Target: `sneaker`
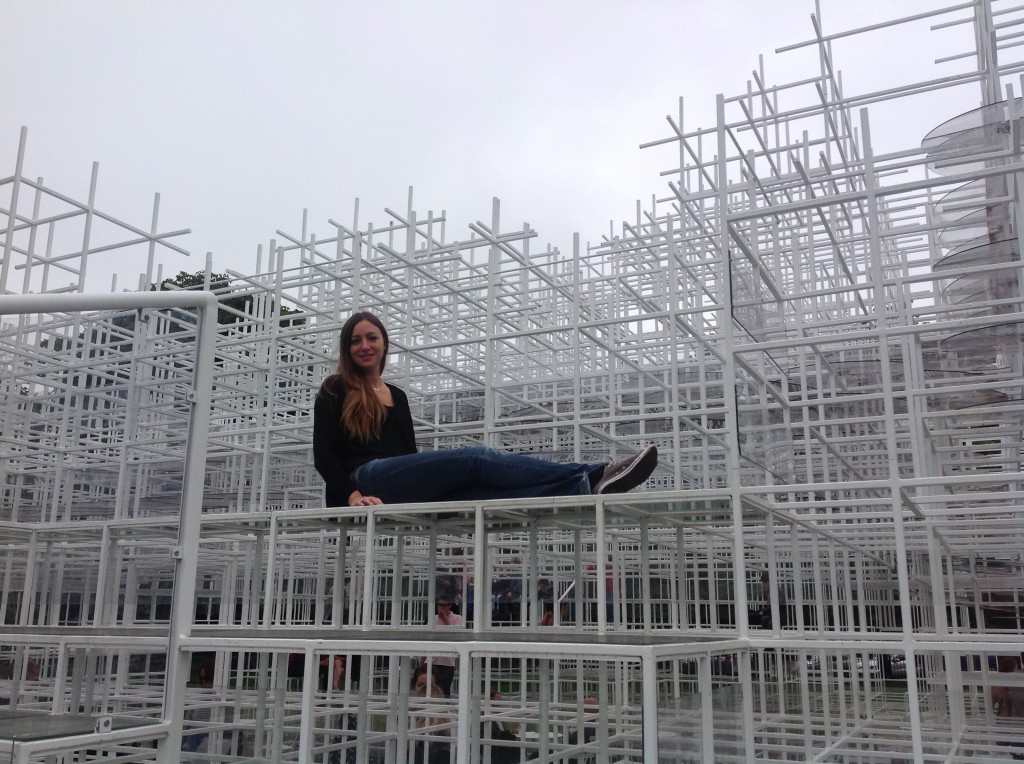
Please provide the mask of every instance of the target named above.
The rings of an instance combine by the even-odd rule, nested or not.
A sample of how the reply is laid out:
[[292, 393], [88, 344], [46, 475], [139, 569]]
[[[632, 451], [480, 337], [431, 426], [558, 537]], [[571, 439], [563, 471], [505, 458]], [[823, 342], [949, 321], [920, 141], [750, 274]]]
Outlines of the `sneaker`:
[[657, 449], [653, 444], [647, 446], [637, 455], [628, 459], [614, 463], [605, 468], [604, 474], [598, 483], [595, 493], [599, 494], [620, 493], [629, 491], [646, 481], [657, 465]]

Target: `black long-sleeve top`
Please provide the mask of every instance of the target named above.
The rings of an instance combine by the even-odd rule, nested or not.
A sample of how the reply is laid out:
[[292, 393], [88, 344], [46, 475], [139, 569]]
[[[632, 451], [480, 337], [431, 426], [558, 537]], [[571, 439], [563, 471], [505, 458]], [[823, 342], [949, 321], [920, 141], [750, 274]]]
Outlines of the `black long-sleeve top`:
[[313, 439], [315, 467], [326, 483], [326, 504], [331, 507], [348, 506], [349, 497], [357, 488], [350, 476], [355, 469], [373, 459], [409, 454], [417, 452], [409, 401], [404, 391], [393, 385], [387, 384], [395, 404], [388, 408], [378, 436], [365, 442], [354, 437], [341, 422], [341, 413], [346, 391], [340, 379], [334, 382], [332, 388], [333, 396], [318, 394], [314, 407], [314, 428]]

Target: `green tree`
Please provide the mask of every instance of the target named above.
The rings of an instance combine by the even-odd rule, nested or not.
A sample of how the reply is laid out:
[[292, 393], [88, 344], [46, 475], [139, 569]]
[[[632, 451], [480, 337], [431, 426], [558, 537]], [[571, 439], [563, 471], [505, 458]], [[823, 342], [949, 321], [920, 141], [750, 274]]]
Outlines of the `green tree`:
[[[209, 280], [210, 290], [218, 293], [221, 307], [218, 312], [218, 323], [223, 325], [239, 322], [247, 310], [253, 299], [253, 295], [249, 293], [231, 296], [224, 293], [231, 288], [230, 277], [224, 273], [211, 272]], [[206, 270], [200, 270], [193, 273], [181, 271], [174, 277], [161, 282], [160, 291], [166, 291], [173, 289], [198, 289], [203, 287], [206, 282]], [[281, 306], [281, 326], [300, 326], [306, 322], [300, 310]]]

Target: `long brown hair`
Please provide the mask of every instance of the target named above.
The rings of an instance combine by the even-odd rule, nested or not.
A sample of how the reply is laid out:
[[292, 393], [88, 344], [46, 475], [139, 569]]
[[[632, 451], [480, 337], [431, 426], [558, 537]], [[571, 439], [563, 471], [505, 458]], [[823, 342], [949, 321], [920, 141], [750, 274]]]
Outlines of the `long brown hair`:
[[342, 407], [341, 422], [356, 438], [365, 442], [379, 434], [387, 409], [374, 392], [367, 378], [352, 360], [350, 346], [355, 326], [363, 321], [370, 322], [380, 331], [384, 342], [384, 350], [380, 364], [380, 372], [384, 370], [390, 344], [387, 331], [380, 319], [372, 313], [362, 311], [351, 315], [342, 328], [339, 340], [339, 357], [335, 373], [326, 377], [317, 394], [334, 397], [333, 386], [339, 378], [345, 389], [345, 399]]

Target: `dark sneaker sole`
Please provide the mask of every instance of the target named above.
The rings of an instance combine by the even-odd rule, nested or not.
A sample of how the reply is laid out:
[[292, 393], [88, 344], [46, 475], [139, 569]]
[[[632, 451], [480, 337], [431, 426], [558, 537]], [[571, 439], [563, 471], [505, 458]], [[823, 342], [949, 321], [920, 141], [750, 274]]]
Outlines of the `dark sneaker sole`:
[[652, 444], [639, 453], [630, 466], [620, 474], [611, 479], [601, 487], [599, 494], [621, 493], [630, 491], [646, 481], [657, 466], [658, 458], [656, 447]]

